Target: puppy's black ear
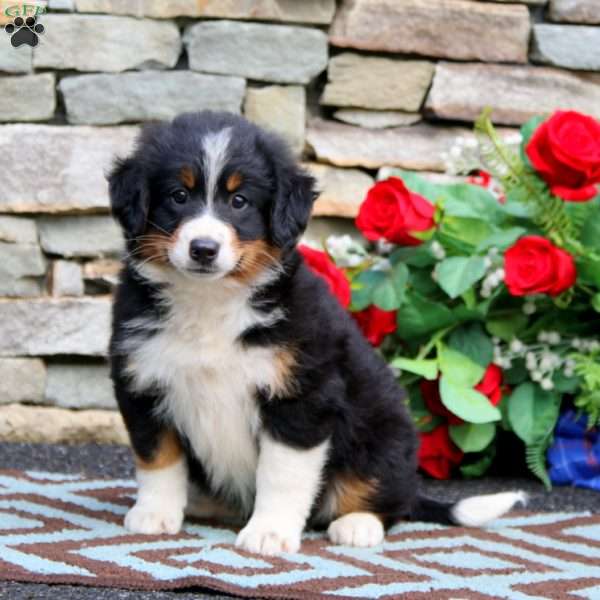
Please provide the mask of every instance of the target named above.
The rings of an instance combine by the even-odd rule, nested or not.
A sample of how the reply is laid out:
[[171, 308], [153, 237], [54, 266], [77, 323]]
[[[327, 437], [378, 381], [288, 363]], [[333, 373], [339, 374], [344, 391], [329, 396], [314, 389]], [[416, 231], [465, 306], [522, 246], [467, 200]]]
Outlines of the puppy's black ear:
[[149, 207], [149, 194], [145, 178], [135, 159], [130, 158], [122, 160], [118, 160], [108, 177], [111, 207], [112, 213], [123, 229], [127, 239], [132, 239], [142, 234], [145, 230]]
[[271, 213], [271, 238], [275, 245], [283, 249], [288, 249], [295, 245], [298, 239], [305, 229], [311, 214], [313, 204], [318, 195], [315, 190], [315, 179], [299, 168], [294, 166], [281, 169], [278, 174], [277, 190]]

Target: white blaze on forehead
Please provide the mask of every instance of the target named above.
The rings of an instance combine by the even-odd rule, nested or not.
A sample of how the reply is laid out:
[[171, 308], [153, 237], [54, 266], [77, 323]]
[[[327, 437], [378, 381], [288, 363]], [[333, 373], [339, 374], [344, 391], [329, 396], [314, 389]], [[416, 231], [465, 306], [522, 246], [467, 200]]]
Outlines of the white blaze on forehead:
[[202, 141], [202, 146], [204, 154], [203, 159], [203, 168], [206, 185], [206, 201], [209, 212], [212, 208], [218, 178], [224, 167], [227, 159], [227, 153], [231, 137], [231, 128], [229, 127], [216, 132], [212, 132], [206, 135]]

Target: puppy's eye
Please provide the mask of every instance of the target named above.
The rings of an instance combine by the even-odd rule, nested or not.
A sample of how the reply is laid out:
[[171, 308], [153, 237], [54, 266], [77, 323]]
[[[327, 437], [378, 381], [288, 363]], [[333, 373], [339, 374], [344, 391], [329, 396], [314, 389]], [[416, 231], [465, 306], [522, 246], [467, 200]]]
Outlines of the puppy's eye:
[[231, 200], [231, 204], [233, 208], [239, 210], [245, 208], [248, 203], [248, 202], [247, 198], [242, 195], [238, 194], [235, 194]]
[[173, 192], [170, 197], [173, 201], [178, 204], [182, 204], [186, 202], [188, 198], [188, 194], [185, 190], [181, 189], [178, 189]]

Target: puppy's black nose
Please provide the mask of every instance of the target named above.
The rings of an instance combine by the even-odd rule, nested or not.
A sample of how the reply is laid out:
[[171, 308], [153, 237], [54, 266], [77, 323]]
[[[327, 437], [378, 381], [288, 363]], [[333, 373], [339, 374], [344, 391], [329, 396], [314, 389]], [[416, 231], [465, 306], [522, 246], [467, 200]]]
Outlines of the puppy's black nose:
[[220, 246], [218, 242], [208, 238], [197, 238], [190, 241], [189, 254], [192, 260], [205, 265], [210, 264], [217, 256]]

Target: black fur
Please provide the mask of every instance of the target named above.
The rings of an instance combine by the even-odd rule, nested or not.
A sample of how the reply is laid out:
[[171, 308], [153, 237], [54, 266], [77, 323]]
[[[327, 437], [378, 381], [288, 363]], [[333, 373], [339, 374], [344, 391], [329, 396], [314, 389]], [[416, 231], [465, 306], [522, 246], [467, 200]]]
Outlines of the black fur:
[[[341, 476], [375, 484], [367, 508], [380, 516], [386, 525], [412, 516], [448, 522], [451, 507], [436, 502], [421, 503], [418, 495], [417, 460], [417, 438], [403, 393], [385, 362], [366, 342], [354, 322], [329, 291], [327, 285], [307, 268], [294, 245], [306, 226], [314, 197], [312, 179], [298, 168], [281, 141], [239, 118], [222, 113], [202, 113], [179, 117], [171, 124], [153, 125], [143, 133], [133, 157], [119, 162], [109, 177], [112, 208], [128, 239], [128, 250], [135, 256], [137, 237], [150, 225], [169, 233], [202, 205], [202, 170], [197, 169], [198, 184], [187, 206], [179, 207], [165, 201], [182, 166], [190, 164], [190, 156], [200, 161], [198, 141], [209, 131], [231, 126], [235, 133], [232, 153], [222, 176], [238, 170], [244, 174], [245, 191], [252, 199], [252, 207], [241, 220], [226, 211], [225, 201], [218, 206], [219, 215], [234, 226], [240, 240], [263, 239], [280, 249], [284, 270], [277, 280], [255, 291], [250, 302], [264, 312], [283, 307], [287, 318], [270, 327], [253, 327], [241, 333], [239, 343], [246, 346], [292, 346], [298, 359], [293, 374], [295, 385], [292, 393], [269, 399], [266, 390], [256, 390], [263, 426], [278, 440], [299, 448], [310, 448], [329, 438], [331, 442], [321, 497], [314, 506], [315, 515], [330, 482]], [[143, 394], [132, 392], [124, 366], [127, 357], [121, 346], [129, 335], [126, 322], [144, 315], [160, 323], [165, 310], [157, 300], [161, 285], [140, 277], [131, 259], [127, 259], [114, 305], [114, 327], [111, 345], [112, 373], [117, 399], [137, 455], [148, 460], [155, 451], [159, 434], [167, 425], [155, 415], [162, 396], [160, 390], [150, 389]], [[208, 492], [218, 496], [218, 490], [211, 490], [202, 465], [183, 438], [192, 477]]]

